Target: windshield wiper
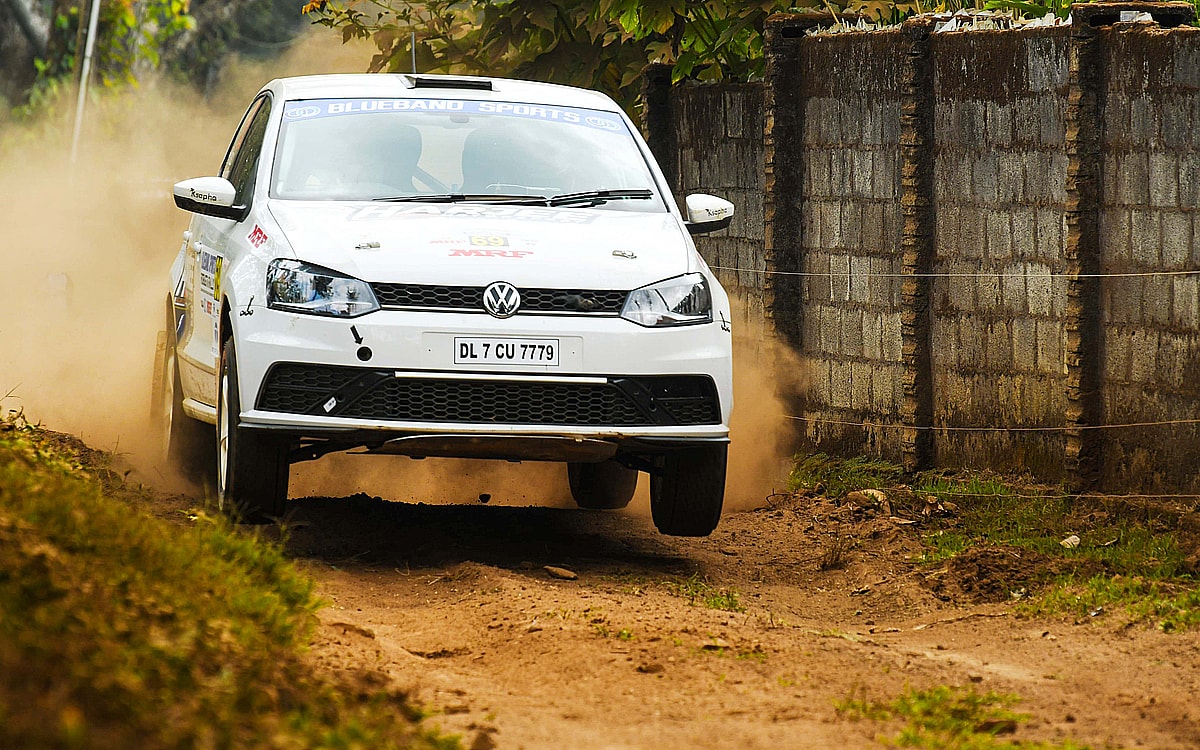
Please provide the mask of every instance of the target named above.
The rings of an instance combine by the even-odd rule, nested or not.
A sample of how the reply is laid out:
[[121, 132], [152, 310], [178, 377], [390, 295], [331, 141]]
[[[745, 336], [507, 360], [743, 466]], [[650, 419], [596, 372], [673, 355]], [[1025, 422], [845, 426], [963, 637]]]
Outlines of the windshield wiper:
[[654, 198], [654, 193], [649, 189], [605, 189], [556, 195], [551, 197], [523, 194], [468, 194], [456, 193], [434, 194], [415, 194], [374, 198], [373, 201], [390, 202], [457, 203], [464, 202], [484, 202], [511, 205], [549, 206], [549, 207], [582, 205], [593, 206], [602, 204], [611, 200], [641, 200]]
[[617, 189], [597, 190], [557, 195], [546, 199], [546, 205], [553, 206], [562, 206], [583, 204], [598, 205], [610, 200], [651, 199], [655, 195], [651, 190], [643, 188], [641, 189]]
[[479, 194], [445, 193], [446, 194], [416, 194], [373, 198], [372, 201], [391, 202], [455, 203], [466, 202], [478, 202], [497, 203], [509, 205], [528, 205], [543, 206], [547, 205], [547, 200], [544, 196], [530, 195]]

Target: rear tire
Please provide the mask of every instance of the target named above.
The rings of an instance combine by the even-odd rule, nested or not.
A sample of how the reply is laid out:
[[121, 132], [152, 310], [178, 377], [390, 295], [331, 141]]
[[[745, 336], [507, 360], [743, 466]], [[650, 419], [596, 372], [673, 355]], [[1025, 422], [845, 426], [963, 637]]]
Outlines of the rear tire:
[[226, 345], [222, 354], [218, 387], [216, 468], [218, 508], [235, 521], [245, 523], [269, 522], [282, 516], [288, 488], [290, 441], [239, 426], [241, 409], [234, 344], [231, 339]]
[[186, 415], [183, 410], [183, 393], [178, 371], [175, 345], [176, 339], [172, 305], [168, 299], [166, 313], [166, 330], [159, 332], [156, 344], [151, 410], [152, 425], [159, 440], [158, 460], [179, 470], [188, 480], [201, 484], [210, 479], [215, 453], [215, 442], [211, 427]]
[[677, 536], [707, 536], [715, 529], [720, 519], [723, 502], [726, 473], [728, 445], [723, 443], [682, 449], [663, 455], [651, 477], [650, 496], [652, 517], [657, 528], [663, 534]]
[[580, 508], [608, 510], [624, 508], [629, 504], [635, 492], [638, 476], [638, 470], [628, 468], [614, 461], [610, 460], [598, 463], [567, 463], [568, 477], [573, 498]]

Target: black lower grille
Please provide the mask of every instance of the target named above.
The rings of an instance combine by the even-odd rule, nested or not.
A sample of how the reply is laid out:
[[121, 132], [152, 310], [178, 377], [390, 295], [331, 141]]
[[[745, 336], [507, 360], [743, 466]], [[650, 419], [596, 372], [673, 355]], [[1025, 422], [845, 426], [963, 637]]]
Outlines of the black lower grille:
[[720, 423], [720, 412], [714, 384], [709, 377], [697, 376], [608, 378], [606, 383], [541, 382], [526, 380], [470, 380], [429, 377], [396, 377], [392, 370], [280, 363], [271, 368], [258, 397], [258, 408], [265, 411], [391, 421], [613, 427], [708, 424]]
[[340, 416], [375, 419], [435, 422], [603, 426], [608, 425], [631, 426], [649, 423], [634, 404], [612, 386], [593, 384], [565, 384], [419, 379], [395, 379], [381, 384], [347, 407]]

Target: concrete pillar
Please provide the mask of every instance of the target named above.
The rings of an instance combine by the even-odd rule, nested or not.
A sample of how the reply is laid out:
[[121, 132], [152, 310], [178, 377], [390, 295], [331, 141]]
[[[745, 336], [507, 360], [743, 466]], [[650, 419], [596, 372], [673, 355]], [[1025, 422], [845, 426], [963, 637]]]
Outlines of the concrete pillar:
[[1078, 492], [1095, 486], [1102, 476], [1104, 436], [1098, 426], [1105, 424], [1104, 403], [1104, 352], [1103, 287], [1099, 223], [1103, 194], [1103, 97], [1110, 72], [1105, 69], [1102, 38], [1097, 29], [1120, 21], [1122, 12], [1147, 13], [1161, 26], [1169, 28], [1190, 22], [1195, 16], [1195, 10], [1189, 3], [1154, 3], [1136, 2], [1075, 4], [1072, 8], [1065, 143], [1068, 157], [1064, 255], [1069, 276], [1064, 326], [1066, 334], [1067, 395], [1065, 457], [1067, 483]]
[[901, 419], [905, 426], [902, 447], [903, 462], [907, 470], [913, 471], [931, 467], [934, 458], [932, 357], [931, 338], [930, 274], [935, 256], [934, 157], [934, 93], [930, 38], [934, 25], [933, 19], [924, 18], [905, 22], [903, 29], [905, 43], [909, 45], [901, 104], [900, 142], [901, 146], [901, 206], [904, 224], [901, 237], [902, 263], [902, 290], [901, 331], [903, 366], [903, 401], [901, 405]]
[[809, 29], [830, 26], [840, 21], [853, 22], [859, 17], [855, 14], [807, 13], [803, 14], [774, 14], [767, 19], [764, 31], [764, 52], [766, 59], [764, 147], [765, 192], [764, 203], [764, 247], [766, 268], [773, 272], [766, 277], [764, 287], [764, 307], [771, 326], [797, 351], [802, 351], [802, 285], [800, 276], [792, 275], [803, 267], [800, 249], [803, 245], [802, 207], [804, 199], [804, 104], [801, 89], [803, 72], [799, 64], [800, 45]]
[[651, 64], [645, 72], [642, 81], [642, 90], [644, 105], [642, 128], [644, 136], [673, 192], [679, 193], [679, 161], [678, 140], [675, 130], [677, 115], [673, 107], [672, 90], [672, 66], [665, 64]]

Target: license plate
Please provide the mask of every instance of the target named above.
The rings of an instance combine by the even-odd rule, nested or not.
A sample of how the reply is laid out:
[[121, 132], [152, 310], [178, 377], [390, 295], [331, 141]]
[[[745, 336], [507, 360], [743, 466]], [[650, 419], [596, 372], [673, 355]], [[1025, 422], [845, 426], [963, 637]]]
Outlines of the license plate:
[[559, 339], [463, 337], [454, 337], [454, 364], [511, 364], [559, 366]]

